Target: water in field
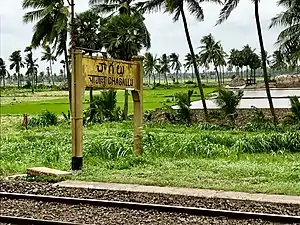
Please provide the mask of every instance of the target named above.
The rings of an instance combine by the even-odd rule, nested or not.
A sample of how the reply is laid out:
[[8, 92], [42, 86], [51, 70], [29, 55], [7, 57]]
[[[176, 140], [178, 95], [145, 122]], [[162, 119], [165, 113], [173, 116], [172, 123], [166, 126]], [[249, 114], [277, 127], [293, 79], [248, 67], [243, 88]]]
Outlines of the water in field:
[[[244, 90], [244, 96], [240, 103], [239, 108], [244, 109], [250, 108], [253, 106], [257, 108], [269, 108], [269, 105], [266, 93], [267, 92], [263, 89], [257, 90], [253, 89], [251, 90]], [[273, 103], [275, 108], [290, 108], [290, 102], [288, 97], [297, 95], [300, 99], [300, 89], [273, 89], [272, 88], [271, 93], [273, 99]], [[193, 103], [192, 101], [191, 109], [203, 109], [202, 102], [200, 101], [194, 101]], [[212, 109], [217, 109], [218, 107], [213, 100], [206, 100], [207, 108]]]

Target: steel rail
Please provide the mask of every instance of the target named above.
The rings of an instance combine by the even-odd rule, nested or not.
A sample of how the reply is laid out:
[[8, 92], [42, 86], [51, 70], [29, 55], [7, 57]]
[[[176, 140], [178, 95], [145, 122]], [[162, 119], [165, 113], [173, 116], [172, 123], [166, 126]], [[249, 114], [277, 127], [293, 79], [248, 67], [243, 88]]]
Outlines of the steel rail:
[[113, 207], [130, 209], [137, 210], [154, 210], [162, 212], [177, 213], [184, 213], [192, 215], [214, 217], [226, 217], [230, 219], [258, 219], [266, 221], [281, 223], [300, 223], [300, 216], [294, 216], [278, 214], [258, 213], [238, 211], [225, 210], [191, 207], [177, 206], [169, 205], [153, 204], [133, 202], [112, 201], [108, 200], [90, 199], [77, 198], [40, 195], [26, 194], [14, 193], [0, 192], [0, 198], [36, 200], [36, 201], [53, 202], [67, 204], [78, 205], [76, 204], [90, 205], [106, 207]]
[[36, 225], [40, 224], [45, 225], [77, 225], [80, 223], [65, 222], [59, 221], [43, 220], [30, 218], [20, 217], [10, 216], [6, 216], [0, 215], [0, 221], [1, 223], [5, 223], [29, 225]]

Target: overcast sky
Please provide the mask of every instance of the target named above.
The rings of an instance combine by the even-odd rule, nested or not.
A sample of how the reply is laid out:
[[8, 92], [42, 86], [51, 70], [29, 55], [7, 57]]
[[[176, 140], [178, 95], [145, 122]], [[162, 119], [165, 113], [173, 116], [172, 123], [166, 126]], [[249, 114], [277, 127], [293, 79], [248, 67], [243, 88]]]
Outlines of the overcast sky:
[[[204, 22], [197, 22], [192, 16], [188, 16], [188, 22], [194, 48], [199, 46], [200, 38], [205, 35], [212, 33], [216, 39], [221, 40], [225, 50], [228, 51], [233, 48], [240, 48], [245, 45], [248, 44], [254, 48], [259, 49], [258, 41], [254, 16], [254, 6], [250, 0], [241, 0], [239, 5], [232, 14], [228, 20], [221, 25], [215, 26], [216, 21], [221, 7], [207, 3], [202, 4], [204, 10], [205, 18]], [[5, 60], [7, 65], [9, 65], [8, 58], [11, 53], [16, 50], [22, 50], [23, 57], [25, 47], [29, 45], [32, 35], [32, 30], [33, 24], [23, 24], [22, 19], [24, 12], [21, 7], [22, 0], [0, 0], [0, 56]], [[156, 13], [154, 14], [146, 15], [146, 24], [151, 34], [152, 44], [150, 51], [159, 56], [164, 53], [169, 54], [173, 52], [180, 54], [181, 61], [189, 50], [186, 41], [182, 21], [173, 23], [172, 17], [166, 14]], [[277, 6], [275, 0], [265, 0], [260, 2], [260, 9], [261, 21], [265, 45], [266, 50], [270, 53], [276, 48], [275, 44], [279, 29], [268, 30], [268, 26], [271, 18], [282, 10]], [[75, 0], [75, 7], [77, 12], [85, 11], [88, 7], [88, 0]], [[45, 70], [47, 66], [45, 62], [40, 62], [40, 70]], [[41, 55], [39, 48], [34, 53], [35, 57], [40, 59]], [[58, 62], [54, 67], [57, 73], [61, 66]]]

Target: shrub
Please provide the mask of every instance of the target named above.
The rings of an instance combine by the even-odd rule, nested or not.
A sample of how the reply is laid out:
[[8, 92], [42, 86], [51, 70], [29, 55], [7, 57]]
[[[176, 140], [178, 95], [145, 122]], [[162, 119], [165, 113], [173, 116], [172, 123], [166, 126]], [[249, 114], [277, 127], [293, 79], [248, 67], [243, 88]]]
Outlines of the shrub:
[[300, 102], [297, 96], [292, 96], [294, 97], [290, 97], [291, 109], [292, 117], [296, 120], [300, 120]]
[[190, 80], [187, 81], [183, 83], [188, 84], [194, 84], [196, 83]]
[[234, 123], [235, 118], [237, 114], [236, 111], [239, 104], [243, 96], [243, 91], [240, 90], [236, 93], [230, 90], [224, 89], [219, 89], [217, 98], [215, 100], [216, 103], [221, 109], [225, 114], [226, 116], [230, 118], [230, 120]]
[[190, 126], [191, 122], [191, 112], [190, 108], [191, 104], [191, 97], [194, 91], [190, 90], [186, 93], [176, 93], [175, 95], [175, 99], [179, 107], [178, 111], [178, 115], [180, 119], [186, 122], [187, 126]]
[[28, 125], [31, 126], [46, 126], [57, 125], [58, 121], [57, 115], [54, 113], [52, 113], [47, 110], [45, 111], [44, 111], [40, 114], [39, 115], [28, 120]]
[[121, 120], [121, 115], [122, 115], [120, 107], [115, 106], [117, 102], [116, 95], [116, 91], [110, 90], [109, 91], [105, 91], [101, 92], [101, 95], [95, 96], [91, 105], [85, 112], [84, 115], [84, 123], [88, 122], [99, 123], [106, 121], [112, 122], [113, 121], [117, 121]]

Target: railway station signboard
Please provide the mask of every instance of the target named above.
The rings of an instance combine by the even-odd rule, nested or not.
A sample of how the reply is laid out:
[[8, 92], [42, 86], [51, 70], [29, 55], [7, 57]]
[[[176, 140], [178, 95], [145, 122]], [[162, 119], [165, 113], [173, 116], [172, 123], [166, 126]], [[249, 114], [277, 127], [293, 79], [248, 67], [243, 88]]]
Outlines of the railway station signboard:
[[134, 118], [133, 116], [134, 124], [134, 152], [136, 156], [140, 156], [142, 153], [142, 127], [143, 113], [142, 102], [143, 80], [143, 57], [136, 57], [131, 61], [126, 61], [89, 56], [83, 56], [81, 49], [75, 49], [72, 55], [72, 79], [71, 92], [72, 99], [71, 99], [72, 143], [72, 170], [78, 171], [82, 169], [83, 161], [83, 102], [85, 87], [94, 87], [102, 89], [125, 90], [131, 90], [134, 107]]

